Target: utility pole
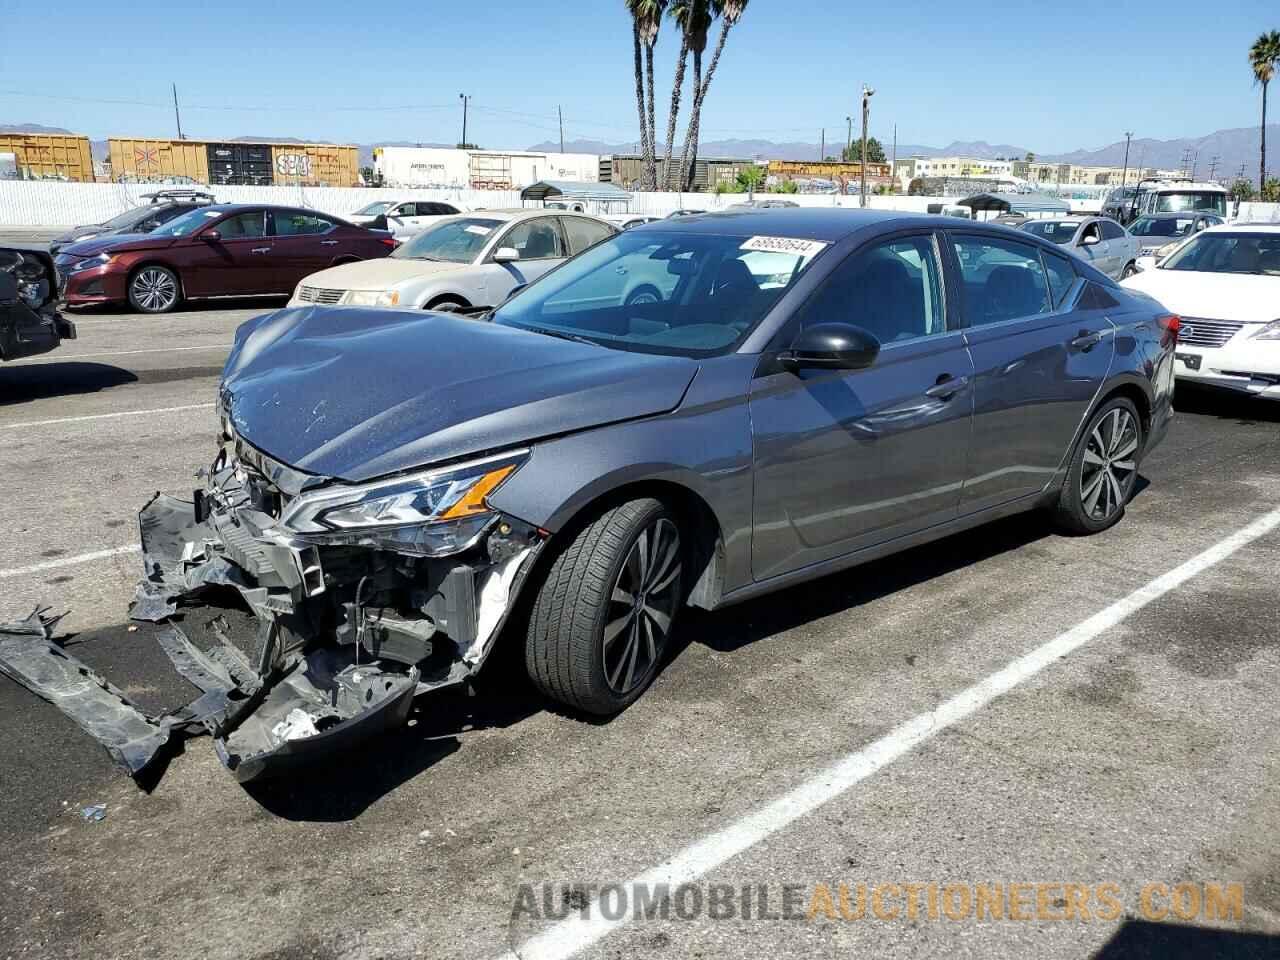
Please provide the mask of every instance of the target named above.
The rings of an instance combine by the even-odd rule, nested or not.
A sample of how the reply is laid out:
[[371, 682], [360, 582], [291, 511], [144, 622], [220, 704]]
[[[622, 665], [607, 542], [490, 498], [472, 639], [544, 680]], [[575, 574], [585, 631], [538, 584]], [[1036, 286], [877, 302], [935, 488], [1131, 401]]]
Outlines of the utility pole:
[[560, 152], [564, 154], [564, 138], [563, 121], [562, 108], [558, 104], [559, 129], [560, 135]]
[[1193, 181], [1195, 178], [1195, 173], [1198, 163], [1198, 148], [1195, 152], [1192, 162], [1191, 171], [1190, 175]]
[[1216, 155], [1211, 158], [1208, 176], [1208, 181], [1214, 181], [1217, 167], [1220, 161], [1220, 156]]
[[1122, 187], [1127, 184], [1127, 173], [1131, 140], [1133, 135], [1133, 132], [1125, 131], [1126, 143], [1124, 158], [1124, 163], [1121, 184]]
[[822, 162], [825, 158], [825, 128], [822, 128], [821, 132], [819, 162]]
[[869, 103], [870, 97], [874, 95], [874, 89], [864, 84], [862, 95], [862, 108], [861, 112], [862, 128], [860, 175], [860, 206], [865, 208], [867, 204], [867, 187], [866, 183], [867, 167], [867, 154]]
[[844, 158], [846, 161], [852, 157], [852, 116], [846, 116], [847, 128], [847, 143]]
[[178, 98], [176, 87], [176, 81], [172, 85], [176, 125], [177, 127], [177, 140], [184, 140], [181, 125]]
[[463, 104], [462, 139], [459, 147], [464, 149], [468, 146], [467, 133], [467, 117], [469, 100], [472, 98], [467, 95], [459, 94]]

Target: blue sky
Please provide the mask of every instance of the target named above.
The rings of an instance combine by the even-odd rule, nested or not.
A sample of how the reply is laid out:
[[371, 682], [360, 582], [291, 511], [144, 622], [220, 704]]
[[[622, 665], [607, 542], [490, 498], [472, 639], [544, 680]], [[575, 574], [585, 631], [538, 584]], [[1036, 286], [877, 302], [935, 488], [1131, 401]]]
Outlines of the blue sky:
[[[518, 148], [556, 136], [556, 105], [564, 108], [566, 135], [623, 142], [637, 137], [630, 32], [622, 0], [349, 2], [271, 3], [224, 0], [216, 4], [131, 4], [63, 0], [54, 19], [44, 3], [7, 4], [0, 44], [0, 122], [37, 122], [100, 136], [173, 136], [169, 82], [177, 80], [187, 136], [280, 135], [344, 142], [403, 140], [457, 142], [461, 119], [459, 92], [474, 96], [468, 138], [489, 147]], [[1263, 29], [1280, 29], [1280, 11], [1273, 0], [1233, 0], [1221, 6], [1170, 0], [1142, 14], [1122, 14], [1123, 2], [1078, 2], [1063, 15], [1061, 5], [932, 3], [836, 4], [800, 0], [754, 0], [731, 37], [704, 112], [704, 141], [729, 137], [816, 141], [823, 126], [829, 142], [842, 140], [862, 81], [877, 87], [871, 131], [888, 144], [895, 122], [900, 142], [941, 146], [960, 138], [1012, 144], [1047, 153], [1102, 146], [1132, 129], [1139, 137], [1174, 138], [1258, 123], [1260, 100], [1247, 69], [1246, 48]], [[665, 106], [679, 38], [668, 23], [658, 44], [659, 128], [665, 125]]]

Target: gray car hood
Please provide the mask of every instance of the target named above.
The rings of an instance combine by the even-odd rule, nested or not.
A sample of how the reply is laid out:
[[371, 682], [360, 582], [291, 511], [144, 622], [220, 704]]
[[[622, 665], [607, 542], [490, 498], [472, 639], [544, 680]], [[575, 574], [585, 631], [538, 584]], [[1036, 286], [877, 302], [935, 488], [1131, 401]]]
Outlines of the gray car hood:
[[301, 471], [355, 482], [605, 424], [667, 412], [678, 406], [699, 366], [695, 360], [624, 352], [445, 314], [402, 310], [301, 307], [264, 315], [241, 326], [224, 371], [221, 401], [238, 435], [262, 452]]

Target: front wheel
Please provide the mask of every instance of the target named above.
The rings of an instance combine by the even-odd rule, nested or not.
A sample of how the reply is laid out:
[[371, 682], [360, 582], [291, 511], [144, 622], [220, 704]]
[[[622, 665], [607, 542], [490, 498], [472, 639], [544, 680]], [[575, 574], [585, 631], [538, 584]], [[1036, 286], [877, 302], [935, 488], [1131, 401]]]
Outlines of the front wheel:
[[1105, 530], [1120, 520], [1136, 486], [1139, 460], [1143, 447], [1143, 427], [1136, 406], [1125, 397], [1115, 397], [1103, 404], [1091, 418], [1073, 456], [1055, 510], [1056, 521], [1067, 533], [1090, 534]]
[[579, 531], [554, 559], [536, 596], [526, 633], [526, 665], [531, 679], [546, 695], [569, 706], [597, 715], [615, 715], [639, 697], [655, 677], [667, 647], [673, 621], [682, 603], [684, 551], [677, 518], [667, 506], [654, 498], [633, 500], [610, 509]]
[[128, 290], [128, 300], [135, 310], [145, 313], [162, 313], [175, 309], [181, 298], [180, 285], [176, 273], [165, 267], [153, 265], [144, 267], [136, 272], [130, 280]]

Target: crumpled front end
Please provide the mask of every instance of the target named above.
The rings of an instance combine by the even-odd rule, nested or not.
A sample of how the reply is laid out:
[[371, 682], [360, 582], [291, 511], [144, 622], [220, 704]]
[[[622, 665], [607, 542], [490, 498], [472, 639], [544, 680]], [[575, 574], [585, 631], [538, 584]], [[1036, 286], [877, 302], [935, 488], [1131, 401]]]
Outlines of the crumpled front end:
[[159, 494], [139, 513], [145, 571], [130, 612], [135, 619], [162, 621], [215, 585], [236, 589], [260, 625], [254, 648], [240, 671], [179, 671], [201, 689], [220, 688], [240, 707], [215, 733], [217, 753], [241, 781], [276, 773], [405, 722], [414, 696], [464, 682], [480, 670], [546, 537], [538, 529], [489, 509], [486, 498], [519, 464], [525, 452], [363, 485], [351, 485], [296, 471], [239, 439], [224, 420], [224, 440], [217, 458], [191, 502]]

